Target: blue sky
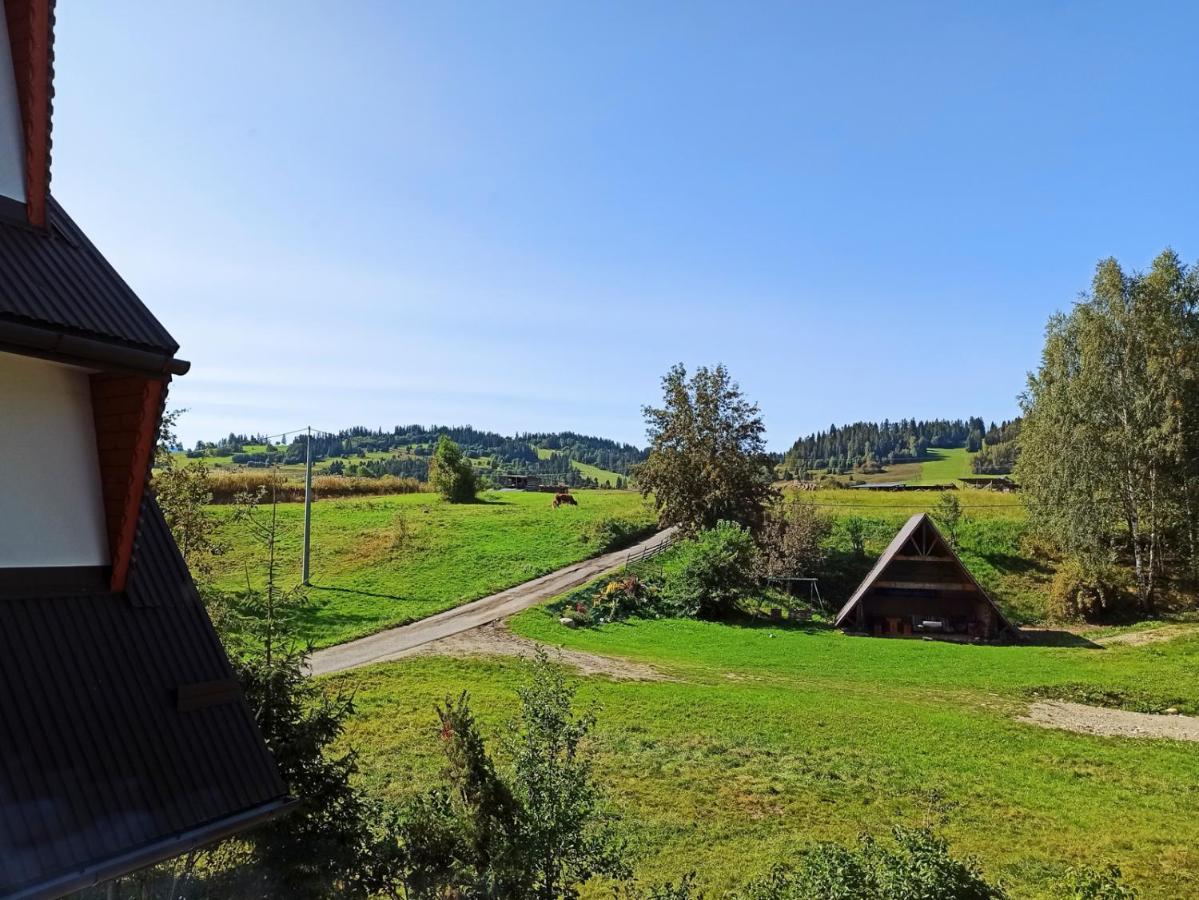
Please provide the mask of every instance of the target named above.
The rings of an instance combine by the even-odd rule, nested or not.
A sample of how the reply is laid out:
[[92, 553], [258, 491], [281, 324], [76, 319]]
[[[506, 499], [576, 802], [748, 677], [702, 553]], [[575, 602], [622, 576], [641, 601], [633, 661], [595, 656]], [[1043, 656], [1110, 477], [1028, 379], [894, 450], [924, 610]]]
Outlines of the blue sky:
[[194, 369], [172, 387], [172, 405], [189, 407], [181, 433], [188, 442], [233, 431], [440, 422], [512, 431], [569, 429], [643, 442], [640, 406], [657, 398], [659, 377], [670, 365], [724, 362], [763, 411], [772, 447], [783, 449], [800, 433], [857, 419], [1014, 414], [1026, 372], [1036, 364], [1045, 319], [1087, 287], [1095, 261], [1109, 255], [1140, 268], [1167, 244], [1189, 260], [1199, 257], [1199, 56], [1194, 51], [1199, 5], [1158, 3], [312, 3], [308, 2], [110, 3], [58, 0], [53, 191], [175, 336]]

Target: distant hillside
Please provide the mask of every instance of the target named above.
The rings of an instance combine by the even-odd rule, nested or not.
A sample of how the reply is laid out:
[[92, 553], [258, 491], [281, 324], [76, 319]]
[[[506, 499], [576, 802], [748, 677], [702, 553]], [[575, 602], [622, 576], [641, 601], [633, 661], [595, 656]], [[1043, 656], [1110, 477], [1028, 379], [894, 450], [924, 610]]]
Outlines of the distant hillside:
[[980, 451], [987, 428], [981, 417], [954, 420], [940, 419], [924, 421], [905, 418], [894, 422], [859, 422], [843, 426], [832, 425], [829, 429], [800, 438], [782, 455], [779, 468], [784, 477], [802, 477], [805, 472], [847, 473], [857, 469], [869, 470], [884, 466], [907, 462], [918, 462], [929, 458], [931, 449], [965, 448], [971, 452]]
[[[322, 472], [373, 477], [388, 475], [426, 479], [428, 470], [428, 459], [442, 434], [453, 439], [484, 473], [549, 474], [572, 486], [614, 484], [618, 478], [627, 482], [631, 467], [644, 460], [647, 452], [635, 446], [605, 438], [569, 432], [547, 433], [520, 433], [508, 436], [467, 426], [405, 425], [388, 430], [357, 427], [346, 429], [333, 435], [313, 435], [314, 458]], [[299, 434], [286, 444], [273, 444], [263, 435], [233, 433], [216, 441], [201, 441], [185, 455], [190, 458], [208, 458], [250, 468], [304, 463], [307, 439]]]

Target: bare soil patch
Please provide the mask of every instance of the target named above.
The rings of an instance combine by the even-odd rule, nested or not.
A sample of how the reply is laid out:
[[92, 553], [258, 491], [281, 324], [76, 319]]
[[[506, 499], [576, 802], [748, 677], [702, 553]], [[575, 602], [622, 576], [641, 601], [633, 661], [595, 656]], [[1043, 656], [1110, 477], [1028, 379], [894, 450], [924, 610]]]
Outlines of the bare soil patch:
[[1182, 636], [1199, 633], [1199, 626], [1193, 625], [1171, 625], [1157, 628], [1128, 632], [1121, 634], [1093, 639], [1095, 643], [1101, 646], [1139, 646], [1167, 641]]
[[1031, 705], [1026, 716], [1021, 717], [1020, 721], [1048, 728], [1056, 728], [1094, 735], [1145, 738], [1164, 738], [1188, 741], [1199, 741], [1199, 718], [1189, 716], [1149, 714], [1086, 705], [1063, 701], [1039, 701]]
[[620, 680], [651, 681], [670, 680], [662, 672], [646, 664], [584, 652], [550, 647], [511, 633], [503, 622], [496, 622], [472, 630], [459, 633], [414, 648], [409, 655], [440, 655], [458, 657], [496, 655], [513, 656], [532, 656], [537, 647], [542, 646], [549, 651], [551, 658], [571, 666], [586, 676], [605, 676]]

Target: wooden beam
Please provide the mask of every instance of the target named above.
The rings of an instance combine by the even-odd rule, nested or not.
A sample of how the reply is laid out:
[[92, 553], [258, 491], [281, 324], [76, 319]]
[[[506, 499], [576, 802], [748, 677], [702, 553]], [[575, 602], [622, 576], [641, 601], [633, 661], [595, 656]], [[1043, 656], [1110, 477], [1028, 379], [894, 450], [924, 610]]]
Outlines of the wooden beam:
[[977, 587], [971, 583], [945, 582], [920, 582], [898, 581], [880, 581], [875, 582], [871, 587], [913, 590], [962, 591], [978, 591]]

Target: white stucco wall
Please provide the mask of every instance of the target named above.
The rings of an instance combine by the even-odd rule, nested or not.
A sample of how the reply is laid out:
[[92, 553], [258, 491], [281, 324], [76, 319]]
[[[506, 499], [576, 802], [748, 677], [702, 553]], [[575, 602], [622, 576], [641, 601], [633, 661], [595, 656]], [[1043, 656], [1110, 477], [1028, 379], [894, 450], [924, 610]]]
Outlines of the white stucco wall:
[[24, 142], [13, 63], [5, 16], [0, 0], [0, 194], [24, 202], [26, 198], [24, 171]]
[[109, 562], [97, 450], [88, 375], [81, 369], [0, 352], [0, 567], [105, 565]]

